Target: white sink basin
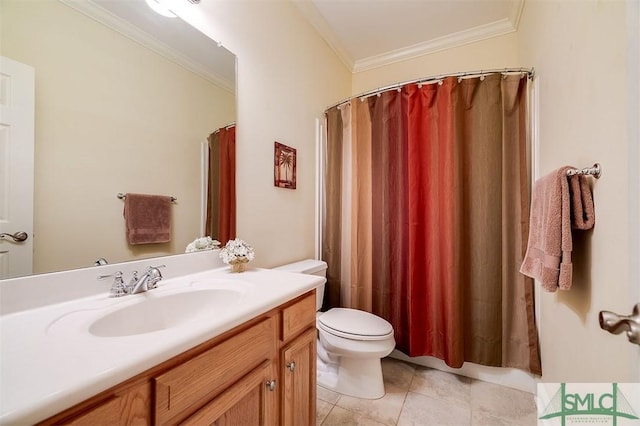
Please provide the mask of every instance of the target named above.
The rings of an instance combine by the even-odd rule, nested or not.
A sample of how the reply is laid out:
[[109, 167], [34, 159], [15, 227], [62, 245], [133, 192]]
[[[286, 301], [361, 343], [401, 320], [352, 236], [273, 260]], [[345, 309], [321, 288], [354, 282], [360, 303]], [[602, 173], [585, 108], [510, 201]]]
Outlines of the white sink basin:
[[158, 331], [178, 326], [189, 321], [213, 318], [222, 311], [230, 309], [240, 300], [243, 292], [231, 289], [203, 289], [162, 295], [154, 295], [153, 292], [148, 292], [146, 297], [137, 303], [129, 305], [108, 313], [95, 321], [89, 326], [89, 334], [100, 337], [117, 337], [135, 335]]

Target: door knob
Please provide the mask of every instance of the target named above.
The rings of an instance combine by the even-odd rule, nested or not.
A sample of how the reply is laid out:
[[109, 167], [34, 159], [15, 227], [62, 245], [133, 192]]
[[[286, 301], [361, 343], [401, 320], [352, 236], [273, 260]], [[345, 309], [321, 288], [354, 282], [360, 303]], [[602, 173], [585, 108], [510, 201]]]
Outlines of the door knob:
[[630, 342], [640, 345], [640, 302], [634, 306], [632, 314], [628, 316], [619, 315], [615, 313], [607, 311], [600, 311], [599, 318], [600, 327], [605, 330], [613, 334], [618, 334], [625, 332]]
[[28, 239], [28, 235], [26, 232], [20, 231], [13, 234], [5, 233], [0, 233], [0, 239], [6, 239], [4, 238], [12, 239], [14, 243], [15, 242], [22, 242]]

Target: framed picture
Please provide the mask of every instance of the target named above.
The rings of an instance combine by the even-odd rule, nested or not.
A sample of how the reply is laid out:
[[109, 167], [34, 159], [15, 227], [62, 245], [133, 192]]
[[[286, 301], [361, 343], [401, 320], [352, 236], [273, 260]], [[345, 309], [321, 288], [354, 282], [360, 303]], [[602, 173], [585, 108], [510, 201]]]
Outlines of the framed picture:
[[278, 142], [275, 142], [274, 159], [274, 185], [283, 188], [296, 189], [296, 149], [287, 146]]

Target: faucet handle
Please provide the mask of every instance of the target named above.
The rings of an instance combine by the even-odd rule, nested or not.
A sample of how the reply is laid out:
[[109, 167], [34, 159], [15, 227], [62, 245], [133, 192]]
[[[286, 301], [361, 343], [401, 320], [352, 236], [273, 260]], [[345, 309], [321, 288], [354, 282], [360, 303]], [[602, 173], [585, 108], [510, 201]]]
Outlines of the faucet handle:
[[148, 288], [151, 289], [157, 288], [157, 284], [163, 277], [159, 269], [160, 268], [166, 267], [166, 265], [158, 265], [160, 266], [151, 267], [151, 266], [147, 268], [146, 274], [148, 275]]
[[120, 297], [128, 294], [127, 288], [124, 283], [122, 276], [122, 271], [118, 271], [113, 274], [97, 276], [98, 280], [102, 280], [114, 276], [114, 281], [110, 289], [109, 297]]
[[133, 270], [132, 273], [131, 279], [129, 281], [128, 286], [130, 287], [134, 287], [137, 282], [139, 281], [138, 272], [137, 270]]
[[167, 266], [163, 264], [164, 265], [152, 266], [148, 266], [146, 270], [149, 271], [153, 269], [157, 269], [164, 268]]
[[97, 258], [94, 263], [94, 266], [100, 266], [107, 265], [108, 263], [108, 262], [105, 258], [101, 257], [99, 258]]

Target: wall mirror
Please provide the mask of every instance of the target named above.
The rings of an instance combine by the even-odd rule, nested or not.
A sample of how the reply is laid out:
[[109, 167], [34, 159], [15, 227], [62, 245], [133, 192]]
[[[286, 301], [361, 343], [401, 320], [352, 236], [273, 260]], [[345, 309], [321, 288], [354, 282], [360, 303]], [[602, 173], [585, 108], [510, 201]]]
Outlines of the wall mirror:
[[[155, 13], [141, 0], [114, 1], [110, 0], [3, 0], [0, 4], [1, 55], [35, 68], [35, 114], [33, 274], [92, 266], [98, 257], [113, 263], [183, 253], [188, 243], [203, 234], [203, 170], [207, 167], [203, 147], [212, 132], [235, 122], [235, 55], [179, 18], [166, 18]], [[178, 199], [172, 207], [172, 242], [160, 244], [127, 245], [122, 201], [117, 193], [139, 193], [169, 195]]]

